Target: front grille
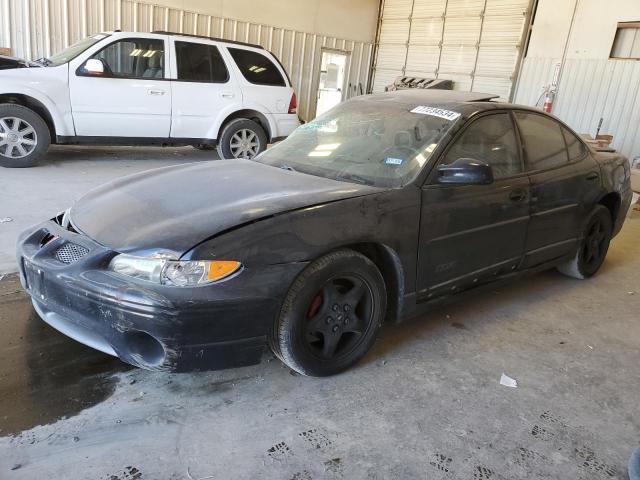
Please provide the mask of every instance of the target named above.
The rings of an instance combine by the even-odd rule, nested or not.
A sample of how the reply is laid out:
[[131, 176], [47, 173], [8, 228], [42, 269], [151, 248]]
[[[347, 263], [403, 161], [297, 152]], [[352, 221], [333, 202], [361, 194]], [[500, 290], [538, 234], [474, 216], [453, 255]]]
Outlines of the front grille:
[[75, 262], [79, 260], [89, 253], [89, 250], [82, 246], [76, 244], [70, 243], [66, 243], [55, 252], [55, 256], [57, 260], [65, 264], [70, 264]]

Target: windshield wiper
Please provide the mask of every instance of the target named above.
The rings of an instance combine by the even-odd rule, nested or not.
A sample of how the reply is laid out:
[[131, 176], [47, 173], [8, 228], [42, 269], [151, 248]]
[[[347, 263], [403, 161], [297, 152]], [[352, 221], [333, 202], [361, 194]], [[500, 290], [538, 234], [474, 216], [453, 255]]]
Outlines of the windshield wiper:
[[296, 170], [290, 166], [286, 165], [287, 164], [283, 164], [278, 167], [284, 170], [295, 172]]
[[356, 183], [366, 185], [371, 185], [371, 182], [360, 176], [351, 174], [344, 174], [336, 176], [336, 180], [344, 180], [344, 181]]

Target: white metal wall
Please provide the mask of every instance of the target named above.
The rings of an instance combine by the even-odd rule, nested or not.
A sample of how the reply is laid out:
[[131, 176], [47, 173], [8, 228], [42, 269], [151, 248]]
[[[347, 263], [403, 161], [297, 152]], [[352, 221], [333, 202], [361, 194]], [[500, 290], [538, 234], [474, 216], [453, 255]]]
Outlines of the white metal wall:
[[366, 91], [372, 48], [372, 44], [219, 17], [151, 4], [143, 1], [123, 0], [0, 0], [0, 46], [11, 48], [15, 56], [31, 59], [47, 56], [93, 33], [118, 29], [125, 31], [141, 31], [164, 30], [185, 33], [211, 36], [260, 44], [277, 55], [289, 73], [299, 99], [299, 115], [308, 121], [314, 116], [322, 47], [340, 50], [350, 53], [347, 67], [345, 99]]
[[[599, 121], [603, 119], [601, 133], [613, 135], [615, 148], [631, 159], [640, 156], [640, 62], [632, 61], [597, 59], [566, 59], [553, 108], [553, 113], [566, 122], [579, 133], [595, 135]], [[535, 105], [539, 101], [543, 86], [552, 82], [556, 60], [551, 58], [534, 58], [528, 57], [524, 60], [515, 99], [518, 104]]]
[[498, 94], [506, 100], [510, 97], [513, 81], [520, 56], [524, 31], [529, 17], [530, 0], [384, 0], [376, 57], [373, 91], [381, 91], [399, 75], [454, 79], [454, 89]]

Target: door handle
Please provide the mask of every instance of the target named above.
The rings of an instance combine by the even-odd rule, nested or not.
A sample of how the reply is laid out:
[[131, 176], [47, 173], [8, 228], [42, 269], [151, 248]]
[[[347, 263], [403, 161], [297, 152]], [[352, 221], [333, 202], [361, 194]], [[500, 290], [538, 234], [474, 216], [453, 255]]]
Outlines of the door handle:
[[525, 189], [518, 188], [513, 190], [512, 190], [509, 195], [509, 199], [514, 202], [520, 202], [526, 199], [527, 197], [527, 193]]
[[166, 94], [166, 91], [162, 90], [156, 90], [150, 89], [149, 91], [148, 89], [148, 94], [154, 96], [161, 96]]
[[598, 180], [599, 178], [599, 174], [596, 172], [591, 172], [586, 176], [586, 180], [591, 181]]
[[222, 98], [231, 99], [235, 97], [235, 94], [232, 92], [221, 92], [220, 95]]

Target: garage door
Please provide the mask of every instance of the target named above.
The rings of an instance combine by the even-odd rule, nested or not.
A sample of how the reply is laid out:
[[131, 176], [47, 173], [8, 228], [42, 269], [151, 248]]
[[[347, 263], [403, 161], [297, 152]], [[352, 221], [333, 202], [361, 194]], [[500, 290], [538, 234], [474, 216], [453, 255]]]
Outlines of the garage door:
[[374, 92], [382, 91], [400, 75], [450, 79], [454, 81], [454, 89], [497, 94], [507, 100], [511, 93], [515, 71], [521, 51], [525, 28], [529, 17], [530, 0], [384, 0], [379, 36], [379, 43], [375, 65], [373, 88]]

